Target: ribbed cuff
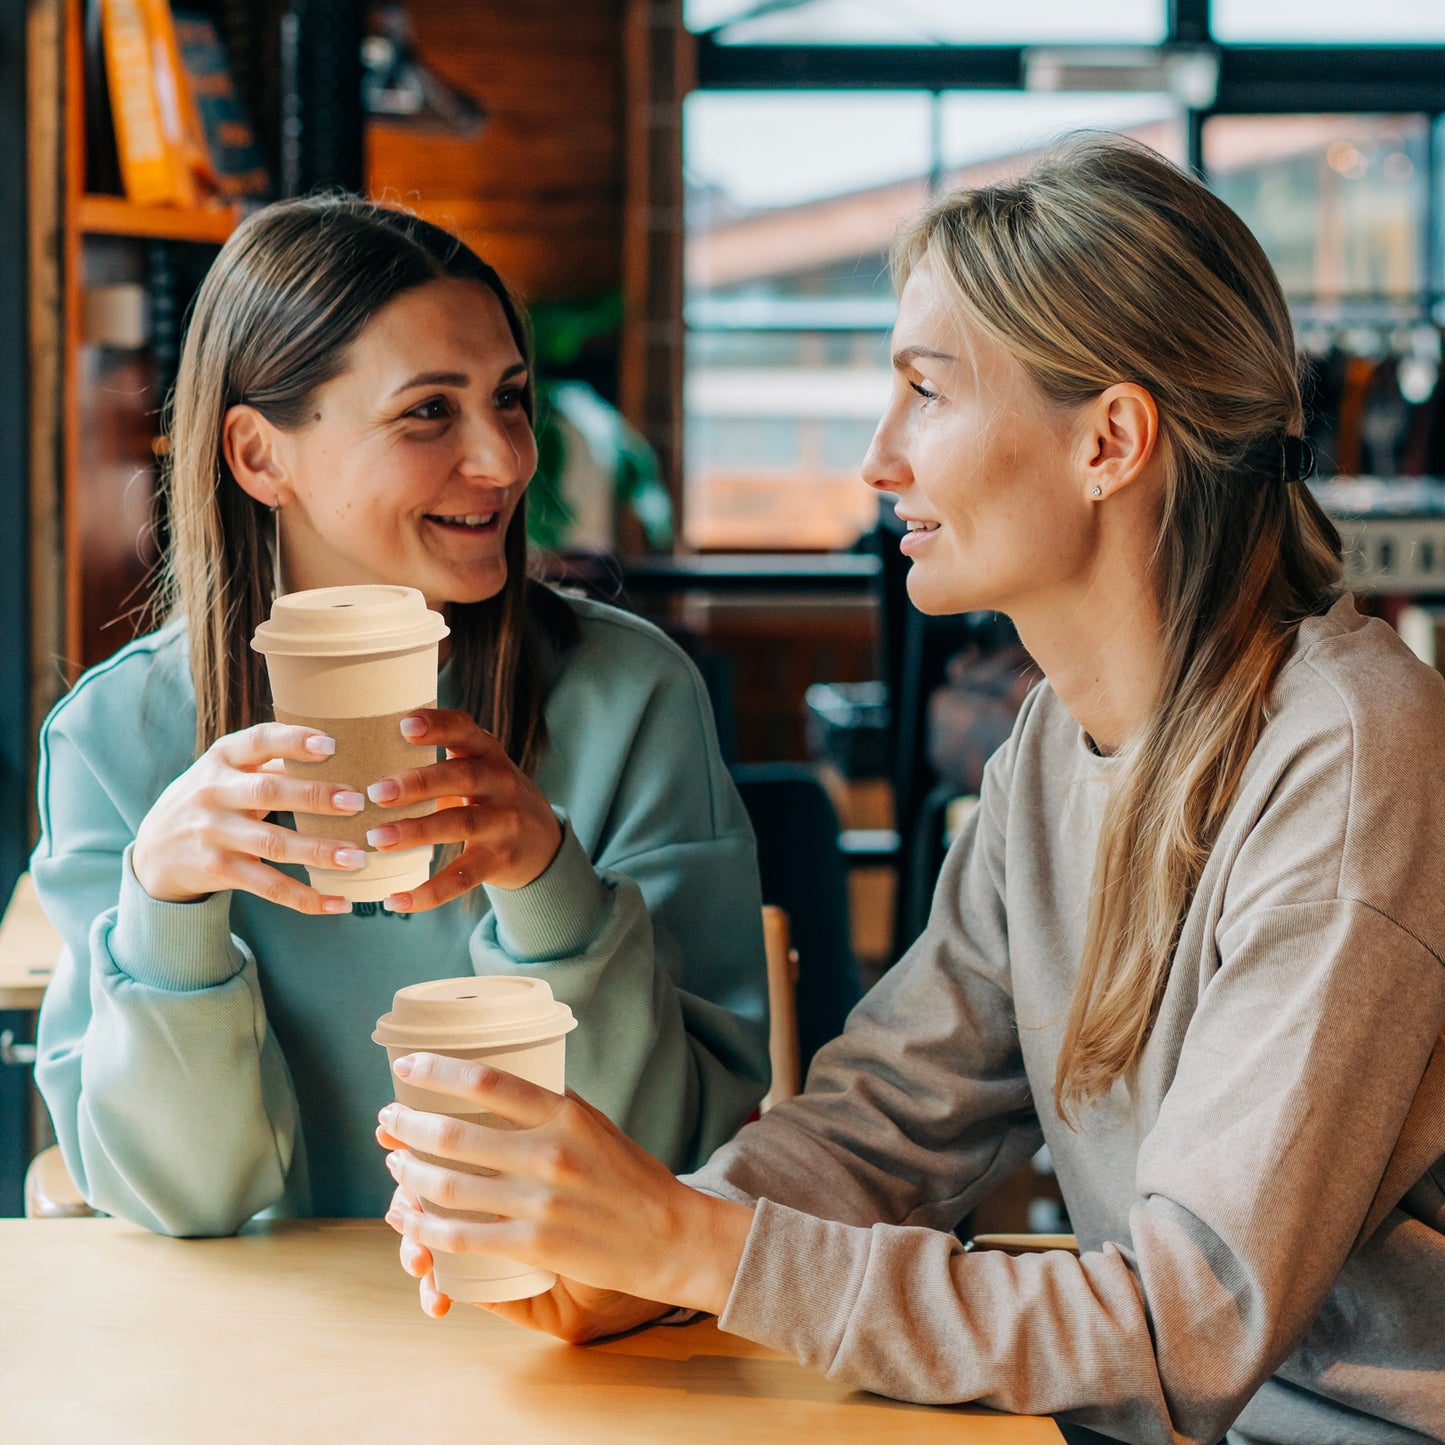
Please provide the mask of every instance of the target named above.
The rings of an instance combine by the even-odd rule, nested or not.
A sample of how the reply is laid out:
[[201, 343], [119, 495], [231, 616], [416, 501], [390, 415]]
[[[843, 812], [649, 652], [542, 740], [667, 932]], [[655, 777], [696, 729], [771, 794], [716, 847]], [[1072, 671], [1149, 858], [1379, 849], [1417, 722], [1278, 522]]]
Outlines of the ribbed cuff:
[[547, 962], [582, 954], [597, 934], [612, 893], [596, 872], [566, 818], [562, 818], [563, 838], [556, 856], [546, 870], [532, 882], [516, 890], [483, 885], [495, 914], [498, 942], [507, 954], [523, 963]]
[[133, 980], [146, 986], [175, 991], [189, 991], [223, 984], [240, 972], [244, 962], [231, 937], [229, 922], [231, 891], [217, 892], [198, 902], [181, 904], [158, 901], [149, 895], [134, 875], [130, 845], [123, 854], [122, 880], [115, 923], [109, 935], [109, 953], [116, 966]]
[[717, 1323], [721, 1329], [793, 1355], [806, 1364], [826, 1364], [836, 1355], [842, 1325], [860, 1288], [868, 1257], [869, 1231], [817, 1218], [761, 1198], [757, 1205], [732, 1290]]

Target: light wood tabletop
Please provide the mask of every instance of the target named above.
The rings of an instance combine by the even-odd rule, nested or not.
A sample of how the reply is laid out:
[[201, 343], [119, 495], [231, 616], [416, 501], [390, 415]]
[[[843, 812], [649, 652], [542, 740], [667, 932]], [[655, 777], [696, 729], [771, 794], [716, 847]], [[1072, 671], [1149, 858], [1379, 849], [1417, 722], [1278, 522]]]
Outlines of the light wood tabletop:
[[61, 948], [60, 937], [42, 911], [30, 875], [26, 873], [20, 876], [0, 922], [0, 1009], [38, 1010]]
[[439, 1322], [420, 1313], [414, 1282], [400, 1270], [392, 1231], [374, 1221], [299, 1221], [256, 1227], [232, 1239], [179, 1241], [155, 1236], [116, 1219], [0, 1221], [5, 1337], [0, 1347], [0, 1413], [6, 1439], [55, 1445], [252, 1445], [256, 1442], [450, 1440], [606, 1445], [610, 1442], [818, 1442], [847, 1445], [899, 1440], [915, 1445], [1060, 1445], [1054, 1423], [971, 1408], [913, 1406], [849, 1390], [769, 1350], [720, 1332], [712, 1321], [652, 1329], [586, 1348], [571, 1347], [463, 1305]]

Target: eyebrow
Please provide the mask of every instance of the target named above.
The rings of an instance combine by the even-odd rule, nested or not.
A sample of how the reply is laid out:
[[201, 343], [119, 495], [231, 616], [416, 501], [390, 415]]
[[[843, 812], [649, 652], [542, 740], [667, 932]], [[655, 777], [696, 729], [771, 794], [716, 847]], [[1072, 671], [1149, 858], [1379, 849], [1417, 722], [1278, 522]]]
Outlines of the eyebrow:
[[896, 370], [906, 370], [916, 359], [925, 359], [949, 362], [954, 362], [958, 359], [953, 355], [922, 346], [915, 345], [904, 348], [893, 354], [892, 365]]
[[[465, 387], [471, 379], [463, 372], [421, 372], [412, 377], [394, 390], [389, 396], [394, 397], [406, 391], [420, 386], [435, 385], [458, 387]], [[506, 369], [498, 380], [500, 384], [526, 372], [528, 368], [524, 362], [519, 361]]]

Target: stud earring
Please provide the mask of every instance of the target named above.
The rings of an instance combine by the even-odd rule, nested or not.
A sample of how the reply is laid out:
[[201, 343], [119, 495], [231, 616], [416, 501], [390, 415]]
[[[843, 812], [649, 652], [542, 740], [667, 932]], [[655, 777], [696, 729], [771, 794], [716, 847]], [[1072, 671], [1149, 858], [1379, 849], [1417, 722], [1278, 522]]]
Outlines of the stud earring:
[[1098, 485], [1095, 485], [1092, 490], [1093, 497], [1098, 498], [1102, 496], [1102, 487]]

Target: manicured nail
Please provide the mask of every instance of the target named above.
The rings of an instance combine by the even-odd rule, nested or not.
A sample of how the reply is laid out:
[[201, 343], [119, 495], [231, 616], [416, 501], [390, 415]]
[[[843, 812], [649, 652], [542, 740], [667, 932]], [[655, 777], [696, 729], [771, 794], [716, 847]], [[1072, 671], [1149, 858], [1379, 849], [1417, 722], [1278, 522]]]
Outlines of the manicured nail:
[[401, 790], [400, 785], [396, 780], [388, 778], [374, 783], [367, 788], [367, 794], [372, 801], [379, 804], [394, 802], [400, 795]]
[[[378, 1115], [379, 1121], [384, 1128], [390, 1129], [394, 1124], [398, 1106], [394, 1103], [389, 1103], [380, 1110]], [[393, 1065], [394, 1071], [397, 1066]]]
[[360, 868], [366, 864], [366, 856], [363, 850], [348, 847], [335, 850], [334, 859], [337, 866], [343, 868]]
[[325, 897], [322, 903], [323, 912], [330, 914], [345, 914], [352, 912], [352, 905], [350, 901], [337, 897]]
[[400, 1058], [393, 1064], [393, 1072], [398, 1076], [404, 1079], [410, 1077], [414, 1067], [414, 1060], [412, 1056], [408, 1055]]
[[340, 790], [333, 794], [333, 805], [348, 812], [357, 813], [365, 807], [366, 799], [360, 792], [349, 790]]
[[385, 1162], [388, 1170], [395, 1178], [400, 1178], [401, 1167], [402, 1161], [400, 1151], [393, 1151], [386, 1156]]
[[307, 737], [304, 745], [307, 751], [320, 756], [329, 756], [334, 754], [336, 749], [335, 740], [325, 735], [317, 734]]
[[383, 900], [383, 909], [389, 912], [404, 912], [410, 910], [413, 905], [412, 895], [408, 893], [399, 893], [388, 897]]
[[412, 740], [425, 736], [428, 729], [427, 721], [419, 717], [409, 716], [400, 720], [400, 731], [405, 738]]
[[382, 849], [394, 845], [399, 839], [399, 829], [392, 825], [382, 825], [367, 831], [366, 836], [367, 842], [374, 848]]

